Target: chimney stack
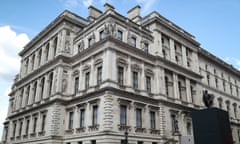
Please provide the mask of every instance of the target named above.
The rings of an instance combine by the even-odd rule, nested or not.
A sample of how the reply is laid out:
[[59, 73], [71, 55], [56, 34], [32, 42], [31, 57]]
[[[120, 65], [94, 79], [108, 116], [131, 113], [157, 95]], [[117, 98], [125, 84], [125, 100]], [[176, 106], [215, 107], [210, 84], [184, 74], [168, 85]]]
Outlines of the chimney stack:
[[111, 5], [107, 3], [104, 4], [105, 12], [109, 10], [115, 11], [114, 10], [115, 8]]
[[140, 13], [141, 7], [138, 5], [128, 11], [127, 14], [128, 12], [128, 19], [132, 20], [132, 21], [137, 23], [140, 22], [141, 18]]
[[92, 6], [89, 6], [88, 11], [89, 9], [89, 14], [88, 19], [91, 23], [93, 21], [102, 15], [102, 11], [101, 11], [96, 8]]

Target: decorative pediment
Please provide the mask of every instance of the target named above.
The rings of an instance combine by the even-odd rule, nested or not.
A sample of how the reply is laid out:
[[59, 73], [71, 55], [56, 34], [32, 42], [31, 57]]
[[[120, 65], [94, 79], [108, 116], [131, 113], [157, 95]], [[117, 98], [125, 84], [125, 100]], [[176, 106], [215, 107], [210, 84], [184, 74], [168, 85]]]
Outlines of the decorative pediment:
[[89, 65], [84, 65], [82, 69], [82, 71], [85, 71], [90, 70], [91, 66]]
[[121, 58], [117, 58], [117, 62], [118, 64], [127, 65], [128, 64], [127, 61]]
[[139, 71], [141, 70], [140, 66], [137, 64], [132, 64], [131, 67], [132, 70]]
[[95, 60], [94, 65], [98, 65], [104, 62], [103, 61], [101, 58], [99, 58]]

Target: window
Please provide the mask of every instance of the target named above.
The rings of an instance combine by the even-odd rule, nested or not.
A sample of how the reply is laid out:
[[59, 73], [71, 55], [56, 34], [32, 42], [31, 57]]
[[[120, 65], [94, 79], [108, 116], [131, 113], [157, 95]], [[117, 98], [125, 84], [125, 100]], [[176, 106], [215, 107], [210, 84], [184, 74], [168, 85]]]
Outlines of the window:
[[149, 51], [149, 44], [148, 43], [144, 43], [144, 46], [143, 44], [144, 47], [143, 46], [144, 51], [144, 52], [148, 53]]
[[74, 112], [72, 111], [70, 112], [69, 113], [69, 118], [68, 129], [73, 129], [73, 122]]
[[222, 99], [220, 97], [218, 100], [218, 104], [220, 109], [222, 108]]
[[78, 144], [83, 144], [82, 141], [79, 141]]
[[21, 120], [19, 128], [19, 135], [20, 137], [22, 133], [22, 129], [23, 123]]
[[29, 95], [30, 90], [30, 86], [28, 86], [26, 92], [26, 97], [25, 104], [28, 105]]
[[136, 127], [138, 128], [142, 128], [142, 109], [138, 108], [136, 110]]
[[37, 82], [35, 82], [33, 88], [33, 97], [32, 101], [34, 104], [35, 101], [37, 89]]
[[137, 144], [143, 144], [143, 141], [138, 141]]
[[230, 91], [231, 95], [233, 91], [232, 87], [232, 84], [230, 84]]
[[131, 46], [136, 47], [136, 37], [131, 37]]
[[48, 89], [49, 87], [48, 92], [48, 96], [51, 96], [52, 92], [52, 88], [53, 80], [53, 74], [52, 72], [49, 76], [49, 85]]
[[100, 41], [101, 40], [105, 38], [105, 34], [103, 30], [99, 32]]
[[171, 116], [172, 130], [173, 134], [174, 133], [178, 132], [178, 122], [176, 118], [176, 115], [174, 114], [172, 114]]
[[43, 114], [42, 117], [41, 130], [42, 132], [45, 131], [45, 127], [46, 119], [46, 114]]
[[152, 129], [156, 129], [156, 125], [155, 112], [154, 111], [150, 111], [150, 122], [151, 126], [150, 124], [151, 128]]
[[164, 50], [162, 50], [164, 60], [165, 58], [166, 60], [166, 51]]
[[186, 123], [187, 131], [187, 135], [191, 135], [192, 128], [191, 123], [192, 122], [188, 122]]
[[30, 121], [31, 120], [27, 119], [26, 124], [25, 134], [28, 135], [29, 127]]
[[74, 82], [75, 80], [74, 85], [74, 93], [75, 95], [78, 91], [79, 83], [79, 77], [75, 77], [75, 78]]
[[44, 91], [45, 80], [44, 76], [41, 80], [41, 86], [40, 99], [44, 98], [43, 97]]
[[45, 61], [48, 61], [49, 51], [49, 43], [48, 43], [45, 50], [46, 55], [45, 56]]
[[117, 33], [117, 39], [122, 41], [123, 36], [123, 32], [120, 30], [118, 30]]
[[4, 137], [6, 141], [8, 137], [8, 127], [3, 128], [5, 129], [5, 137]]
[[210, 76], [211, 75], [207, 74], [207, 84], [210, 85]]
[[224, 93], [226, 91], [225, 80], [223, 80], [223, 87]]
[[151, 93], [151, 77], [150, 76], [146, 76], [146, 87], [147, 93]]
[[94, 126], [98, 124], [98, 120], [97, 122], [98, 116], [98, 106], [96, 105], [94, 105], [93, 108], [92, 123], [93, 127]]
[[85, 123], [84, 125], [85, 121], [85, 109], [81, 109], [80, 112], [80, 128], [84, 127]]
[[57, 36], [54, 40], [53, 45], [53, 56], [56, 56], [57, 48], [58, 39]]
[[96, 140], [91, 140], [91, 144], [96, 144]]
[[165, 78], [165, 91], [167, 96], [169, 96], [168, 81], [168, 77], [166, 75]]
[[36, 117], [34, 117], [33, 122], [33, 133], [36, 133], [37, 123], [38, 118]]
[[89, 87], [90, 73], [91, 72], [86, 72], [85, 77], [85, 88], [88, 89]]
[[100, 85], [102, 81], [102, 66], [101, 66], [97, 68], [97, 85]]
[[42, 51], [42, 49], [40, 49], [38, 55], [38, 66], [42, 65], [41, 64]]
[[124, 68], [120, 66], [118, 66], [118, 83], [119, 85], [123, 85], [124, 73]]
[[138, 72], [133, 71], [132, 74], [132, 76], [133, 88], [136, 89], [138, 88]]
[[88, 47], [92, 46], [94, 41], [93, 38], [89, 38], [88, 41]]
[[31, 67], [33, 71], [34, 68], [35, 56], [34, 54], [32, 57], [32, 67]]
[[152, 142], [152, 144], [157, 144], [157, 142]]
[[235, 102], [233, 105], [234, 115], [234, 116], [237, 120], [238, 117], [237, 116], [237, 106]]
[[28, 71], [28, 65], [29, 61], [30, 60], [26, 59], [25, 64], [25, 75]]
[[179, 94], [179, 98], [182, 99], [182, 95], [181, 88], [182, 86], [180, 81], [178, 81], [178, 88]]
[[13, 132], [12, 137], [15, 137], [16, 129], [16, 125], [17, 127], [16, 121], [13, 125]]
[[126, 105], [121, 105], [120, 108], [120, 125], [127, 125], [126, 118], [127, 120], [127, 109]]
[[216, 76], [215, 80], [216, 88], [218, 88], [218, 80]]

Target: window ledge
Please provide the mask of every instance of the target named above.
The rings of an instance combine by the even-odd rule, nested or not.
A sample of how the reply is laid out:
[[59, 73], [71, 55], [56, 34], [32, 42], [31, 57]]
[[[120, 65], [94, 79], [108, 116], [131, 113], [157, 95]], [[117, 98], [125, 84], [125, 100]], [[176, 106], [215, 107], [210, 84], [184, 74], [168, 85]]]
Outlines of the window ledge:
[[130, 126], [119, 124], [118, 127], [119, 130], [122, 131], [127, 131], [125, 130], [130, 131], [131, 131], [131, 126]]
[[80, 128], [76, 128], [76, 132], [79, 133], [85, 132], [85, 129], [87, 128], [83, 127], [78, 127]]
[[99, 124], [94, 125], [88, 126], [88, 127], [90, 131], [94, 131], [99, 129]]
[[38, 133], [39, 136], [44, 136], [45, 135], [45, 131], [41, 131], [39, 132]]
[[150, 133], [153, 134], [158, 134], [159, 135], [160, 134], [160, 130], [154, 129], [150, 129]]
[[146, 132], [146, 128], [139, 127], [135, 127], [135, 132], [144, 133]]
[[74, 131], [74, 129], [67, 129], [66, 131], [65, 129], [65, 134], [72, 134]]

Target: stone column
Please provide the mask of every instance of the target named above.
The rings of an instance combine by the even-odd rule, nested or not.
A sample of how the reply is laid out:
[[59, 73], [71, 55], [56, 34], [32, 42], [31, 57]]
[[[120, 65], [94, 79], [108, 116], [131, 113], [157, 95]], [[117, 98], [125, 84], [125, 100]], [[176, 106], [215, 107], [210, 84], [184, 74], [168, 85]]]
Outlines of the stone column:
[[81, 91], [84, 89], [84, 78], [82, 68], [82, 66], [81, 63], [78, 69], [79, 69], [79, 85], [78, 90]]
[[146, 86], [145, 73], [145, 67], [143, 62], [141, 65], [141, 69], [139, 73], [139, 78], [138, 83], [140, 91], [141, 90], [146, 90]]
[[43, 44], [42, 49], [41, 60], [40, 65], [43, 65], [45, 63], [46, 57], [46, 51], [45, 53], [46, 49], [46, 46], [44, 45]]
[[31, 83], [30, 86], [30, 90], [29, 94], [28, 105], [31, 105], [32, 103], [34, 91], [34, 83]]
[[91, 59], [90, 66], [90, 75], [89, 79], [90, 77], [89, 82], [89, 87], [91, 87], [95, 85], [96, 84], [95, 80], [96, 82], [96, 72], [94, 62], [93, 56]]
[[160, 136], [163, 137], [165, 136], [165, 126], [166, 128], [165, 115], [164, 106], [161, 104], [159, 104], [159, 120], [160, 124], [159, 122], [160, 132]]
[[154, 43], [153, 46], [154, 51], [154, 55], [163, 57], [162, 50], [162, 39], [161, 41], [162, 36], [160, 32], [156, 30], [153, 30]]
[[193, 51], [192, 54], [192, 62], [191, 66], [193, 71], [197, 73], [199, 72], [198, 69], [199, 69], [198, 56], [197, 52]]
[[154, 72], [154, 77], [153, 81], [154, 79], [153, 84], [154, 84], [153, 87], [154, 85], [153, 89], [153, 93], [154, 93], [158, 94], [162, 91], [160, 90], [162, 85], [161, 82], [161, 71], [159, 67], [155, 67]]
[[183, 65], [186, 69], [187, 67], [187, 61], [186, 48], [184, 45], [181, 45], [182, 53], [182, 59]]
[[176, 63], [175, 56], [175, 51], [174, 44], [174, 40], [173, 39], [169, 39], [170, 43], [170, 60], [175, 63]]
[[49, 96], [47, 96], [48, 88], [48, 79], [47, 75], [42, 76], [45, 77], [44, 86], [43, 92], [42, 93], [43, 97], [41, 98], [45, 99]]
[[103, 111], [103, 115], [102, 124], [104, 128], [104, 130], [105, 130], [109, 131], [113, 129], [114, 118], [113, 105], [114, 107], [113, 100], [113, 96], [111, 95], [112, 94], [107, 92], [103, 99], [105, 101], [103, 102], [104, 106], [102, 107]]
[[[61, 67], [57, 67], [59, 68], [55, 68], [57, 69], [57, 74], [56, 72], [57, 76], [57, 79], [55, 83], [56, 91], [56, 93], [61, 93], [62, 91], [62, 87], [63, 73], [63, 68]], [[82, 84], [80, 83], [79, 83], [80, 85]]]
[[173, 95], [174, 98], [179, 100], [180, 99], [179, 95], [178, 84], [178, 75], [174, 73], [173, 74], [173, 85], [174, 97]]
[[59, 37], [60, 41], [59, 43], [61, 43], [59, 45], [61, 46], [59, 48], [60, 54], [64, 53], [65, 46], [66, 36], [66, 30], [65, 29], [61, 31], [61, 36]]
[[127, 60], [128, 64], [128, 67], [125, 75], [123, 76], [126, 76], [126, 81], [127, 87], [132, 87], [132, 78], [131, 65], [131, 57], [129, 56]]
[[191, 87], [190, 80], [186, 78], [185, 77], [186, 89], [187, 101], [188, 103], [192, 103], [192, 97], [191, 94], [192, 96], [191, 91]]
[[36, 90], [36, 94], [34, 103], [37, 102], [41, 101], [40, 100], [40, 94], [42, 93], [41, 90], [41, 79], [37, 79], [37, 85]]
[[50, 39], [49, 42], [49, 55], [48, 59], [51, 60], [53, 59], [54, 55], [54, 50], [53, 43], [53, 39]]

